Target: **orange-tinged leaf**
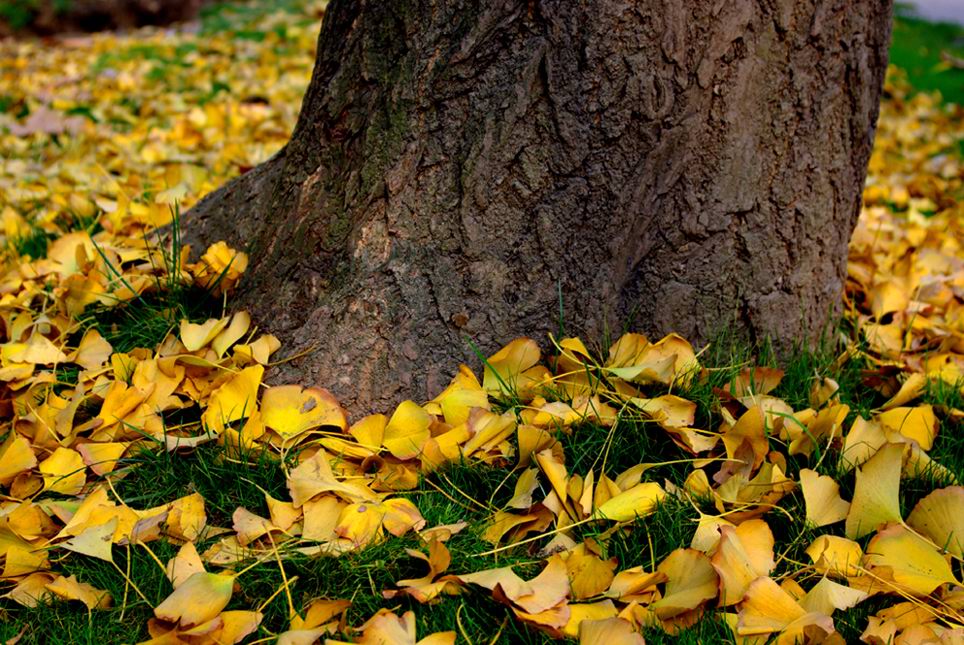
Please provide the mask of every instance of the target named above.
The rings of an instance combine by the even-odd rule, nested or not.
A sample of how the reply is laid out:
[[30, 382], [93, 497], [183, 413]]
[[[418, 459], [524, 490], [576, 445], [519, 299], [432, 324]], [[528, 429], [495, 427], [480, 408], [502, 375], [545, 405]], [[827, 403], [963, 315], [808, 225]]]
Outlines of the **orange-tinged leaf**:
[[117, 463], [131, 444], [127, 442], [97, 442], [93, 443], [76, 444], [76, 449], [81, 455], [85, 464], [96, 474], [105, 475], [113, 471]]
[[646, 414], [661, 425], [676, 428], [690, 427], [694, 424], [697, 407], [695, 403], [674, 395], [664, 395], [651, 399], [633, 397], [629, 400]]
[[738, 399], [754, 395], [765, 395], [776, 389], [784, 375], [784, 371], [779, 369], [763, 367], [743, 368], [730, 382], [725, 389], [729, 394]]
[[742, 415], [732, 427], [724, 431], [722, 439], [727, 452], [728, 459], [745, 464], [750, 470], [754, 470], [760, 466], [769, 449], [765, 422], [766, 418], [762, 407], [757, 405], [750, 408]]

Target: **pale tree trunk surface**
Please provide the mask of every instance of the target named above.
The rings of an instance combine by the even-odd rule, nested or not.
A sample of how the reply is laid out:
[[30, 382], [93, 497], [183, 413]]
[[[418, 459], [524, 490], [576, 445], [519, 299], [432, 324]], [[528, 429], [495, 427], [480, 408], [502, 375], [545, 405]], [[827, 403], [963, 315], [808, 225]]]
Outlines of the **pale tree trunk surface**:
[[332, 0], [325, 15], [314, 72], [291, 143], [273, 159], [204, 199], [186, 218], [185, 229], [195, 245], [222, 239], [252, 252], [252, 264], [237, 306], [250, 308], [263, 326], [282, 337], [292, 354], [314, 345], [315, 351], [276, 370], [272, 380], [310, 382], [329, 388], [355, 413], [386, 409], [402, 398], [426, 399], [444, 386], [462, 361], [479, 366], [466, 338], [488, 353], [520, 334], [541, 340], [558, 329], [560, 292], [567, 331], [594, 341], [626, 324], [655, 335], [675, 330], [698, 343], [727, 323], [755, 341], [769, 335], [783, 343], [814, 337], [837, 304], [874, 132], [889, 40], [891, 0]]

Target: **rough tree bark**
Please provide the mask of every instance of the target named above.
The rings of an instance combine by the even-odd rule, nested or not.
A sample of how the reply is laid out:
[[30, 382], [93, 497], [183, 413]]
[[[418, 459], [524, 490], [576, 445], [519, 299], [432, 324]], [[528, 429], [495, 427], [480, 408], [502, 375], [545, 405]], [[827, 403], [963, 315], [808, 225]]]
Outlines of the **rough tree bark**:
[[253, 261], [238, 303], [285, 340], [292, 353], [316, 345], [315, 352], [285, 365], [274, 380], [312, 381], [329, 388], [356, 412], [383, 409], [404, 397], [425, 398], [444, 386], [461, 360], [477, 364], [466, 337], [488, 352], [520, 334], [542, 339], [557, 328], [561, 293], [567, 331], [593, 339], [628, 322], [652, 334], [676, 330], [696, 342], [708, 339], [722, 324], [734, 324], [752, 338], [806, 339], [822, 328], [840, 295], [849, 236], [855, 223], [878, 111], [889, 37], [891, 0], [331, 0], [323, 23], [314, 73], [292, 140], [279, 155], [204, 199], [186, 218], [185, 228], [196, 245], [222, 239], [251, 250]]

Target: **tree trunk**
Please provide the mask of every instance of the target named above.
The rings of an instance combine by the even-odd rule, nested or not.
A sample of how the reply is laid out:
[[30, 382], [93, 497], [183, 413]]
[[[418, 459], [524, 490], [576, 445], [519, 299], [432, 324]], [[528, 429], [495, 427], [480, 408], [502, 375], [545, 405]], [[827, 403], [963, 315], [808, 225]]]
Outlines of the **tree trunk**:
[[330, 389], [355, 412], [384, 409], [405, 396], [423, 400], [445, 385], [461, 361], [478, 364], [467, 338], [487, 353], [520, 334], [542, 339], [559, 328], [560, 308], [566, 331], [594, 339], [628, 325], [654, 334], [677, 331], [697, 343], [709, 338], [723, 325], [733, 325], [754, 341], [768, 335], [784, 344], [819, 333], [839, 299], [849, 236], [855, 224], [875, 127], [889, 39], [891, 0], [346, 0], [331, 0], [324, 20], [314, 72], [292, 140], [276, 157], [204, 199], [186, 218], [187, 236], [198, 245], [220, 239], [251, 250], [252, 265], [237, 306], [247, 307], [295, 353], [312, 346], [316, 351], [283, 366], [273, 380], [312, 381]]

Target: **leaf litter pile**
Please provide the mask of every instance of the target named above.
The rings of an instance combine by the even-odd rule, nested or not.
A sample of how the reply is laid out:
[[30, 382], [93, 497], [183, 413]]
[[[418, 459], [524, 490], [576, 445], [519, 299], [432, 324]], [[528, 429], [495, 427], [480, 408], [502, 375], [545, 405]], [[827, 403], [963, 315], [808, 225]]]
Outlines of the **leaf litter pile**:
[[312, 384], [278, 384], [270, 377], [281, 343], [224, 303], [245, 272], [246, 255], [219, 242], [192, 261], [176, 240], [161, 246], [146, 235], [207, 191], [269, 156], [285, 142], [311, 69], [320, 6], [291, 3], [288, 11], [247, 9], [213, 15], [191, 30], [90, 36], [57, 42], [0, 42], [0, 207], [4, 239], [0, 294], [0, 624], [5, 642], [299, 643], [532, 643], [567, 638], [590, 644], [661, 642], [820, 643], [964, 643], [964, 440], [964, 248], [960, 110], [909, 92], [897, 73], [890, 78], [860, 224], [852, 240], [843, 324], [819, 350], [800, 353], [781, 369], [765, 350], [752, 355], [726, 339], [697, 350], [677, 334], [651, 340], [633, 332], [591, 349], [578, 338], [516, 339], [485, 360], [481, 374], [463, 365], [436, 398], [352, 420], [328, 392]]

